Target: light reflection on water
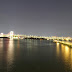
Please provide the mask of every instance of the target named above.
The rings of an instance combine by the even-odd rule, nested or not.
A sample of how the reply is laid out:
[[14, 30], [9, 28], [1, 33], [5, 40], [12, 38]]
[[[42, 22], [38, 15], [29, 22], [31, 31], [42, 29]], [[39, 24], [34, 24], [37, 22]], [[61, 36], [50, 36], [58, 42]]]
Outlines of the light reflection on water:
[[[56, 43], [57, 47], [57, 58], [62, 59], [62, 61], [64, 64], [66, 71], [66, 72], [70, 71], [71, 72], [72, 70], [72, 48], [71, 48], [67, 46], [62, 44]], [[61, 47], [60, 48], [60, 46], [61, 46]], [[59, 58], [60, 57], [62, 58]]]
[[47, 72], [45, 71], [50, 72], [71, 72], [72, 70], [72, 48], [69, 48], [69, 47], [62, 44], [50, 42], [51, 41], [41, 40], [43, 41], [37, 40], [18, 40], [4, 39], [0, 39], [0, 72], [21, 72], [23, 69], [23, 72], [27, 72], [31, 71], [32, 72], [45, 72], [43, 71]]
[[59, 51], [60, 48], [59, 47], [60, 44], [58, 43], [56, 44], [57, 48], [57, 56], [59, 56], [60, 49]]
[[2, 69], [2, 58], [3, 54], [2, 56], [3, 48], [3, 39], [0, 39], [0, 69]]
[[8, 65], [7, 63], [7, 68], [11, 69], [13, 64], [14, 58], [14, 45], [13, 40], [10, 39], [9, 41], [7, 54], [7, 59]]
[[14, 47], [13, 40], [7, 39], [0, 39], [0, 65], [1, 71], [5, 70], [6, 71], [10, 71], [8, 70], [12, 69], [13, 62], [14, 58]]
[[65, 67], [68, 69], [72, 70], [72, 49], [67, 46], [62, 45], [62, 50], [63, 54], [61, 55], [64, 57], [62, 57], [65, 64]]

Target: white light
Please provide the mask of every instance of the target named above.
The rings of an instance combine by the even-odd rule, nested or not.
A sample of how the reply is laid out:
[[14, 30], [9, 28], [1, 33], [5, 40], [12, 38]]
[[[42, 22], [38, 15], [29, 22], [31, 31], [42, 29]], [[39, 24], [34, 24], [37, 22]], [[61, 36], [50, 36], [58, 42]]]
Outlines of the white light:
[[14, 32], [12, 31], [10, 31], [10, 36], [13, 36]]
[[3, 37], [3, 33], [2, 32], [0, 36]]
[[3, 35], [3, 33], [0, 34]]
[[10, 31], [10, 38], [13, 39], [14, 32], [12, 31]]

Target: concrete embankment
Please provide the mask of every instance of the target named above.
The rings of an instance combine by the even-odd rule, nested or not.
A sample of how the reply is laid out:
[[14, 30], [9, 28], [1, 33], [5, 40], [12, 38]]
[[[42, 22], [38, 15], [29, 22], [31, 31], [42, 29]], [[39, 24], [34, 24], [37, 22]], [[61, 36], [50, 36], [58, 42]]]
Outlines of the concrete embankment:
[[52, 42], [60, 43], [66, 45], [70, 47], [72, 47], [72, 42], [62, 41], [55, 40]]

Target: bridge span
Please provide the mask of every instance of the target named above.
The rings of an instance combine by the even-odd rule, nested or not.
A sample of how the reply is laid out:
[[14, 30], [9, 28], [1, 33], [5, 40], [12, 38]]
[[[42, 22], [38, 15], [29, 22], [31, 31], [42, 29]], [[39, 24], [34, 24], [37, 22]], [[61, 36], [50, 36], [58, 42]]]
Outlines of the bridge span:
[[[0, 33], [2, 34], [0, 34], [0, 38], [4, 38], [17, 39], [34, 39], [45, 40], [43, 39], [48, 40], [52, 40], [53, 42], [60, 43], [67, 45], [72, 47], [72, 39], [71, 37], [61, 37], [53, 36], [49, 37], [43, 36], [38, 36], [34, 35], [36, 36], [32, 35], [25, 35], [19, 34], [15, 34], [13, 33], [15, 32], [11, 31], [7, 34]], [[71, 42], [69, 42], [70, 40]]]
[[53, 36], [49, 37], [51, 36], [47, 37], [49, 36], [45, 37], [47, 36], [42, 36], [30, 35], [17, 34], [13, 34], [15, 33], [12, 31], [11, 31], [7, 34], [0, 33], [2, 34], [0, 34], [0, 38], [4, 37], [16, 39], [20, 38], [24, 39], [25, 38], [29, 39], [27, 38], [32, 39], [40, 39], [53, 40], [59, 40], [61, 41], [66, 40], [64, 41], [72, 40], [72, 38], [70, 37], [61, 37]]

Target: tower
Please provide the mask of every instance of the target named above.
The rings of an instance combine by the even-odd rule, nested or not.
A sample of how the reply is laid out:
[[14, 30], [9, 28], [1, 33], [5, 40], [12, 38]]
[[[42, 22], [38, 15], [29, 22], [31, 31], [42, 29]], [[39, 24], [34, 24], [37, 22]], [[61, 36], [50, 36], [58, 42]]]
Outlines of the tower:
[[14, 39], [13, 38], [14, 32], [12, 31], [10, 31], [10, 38]]

